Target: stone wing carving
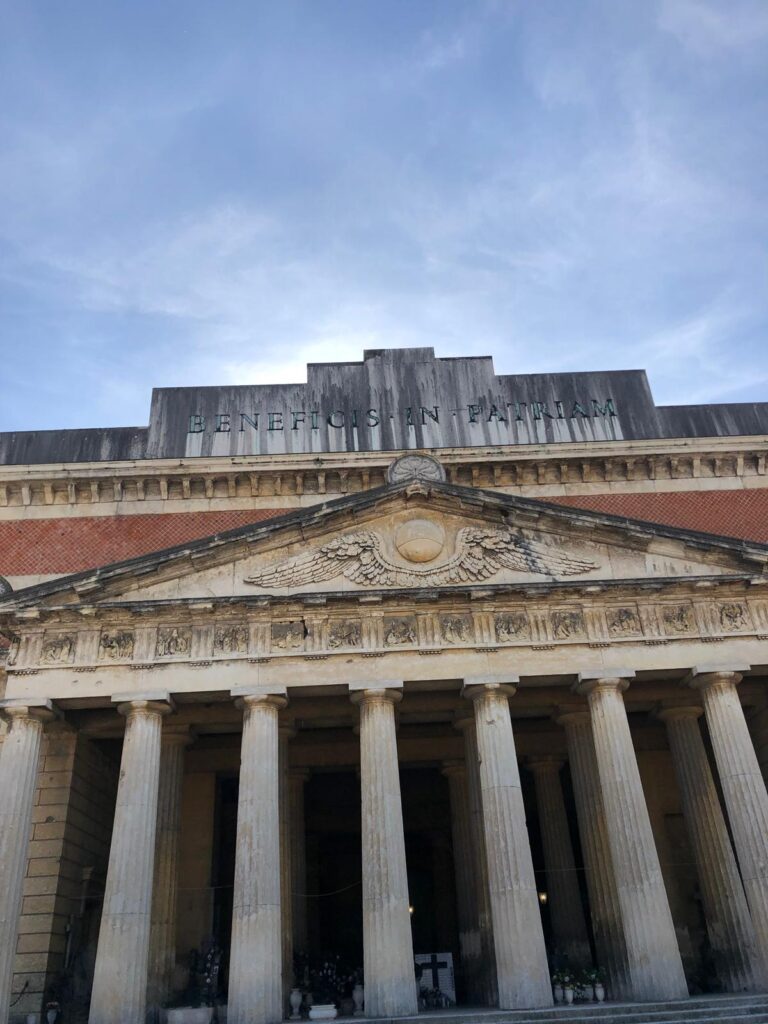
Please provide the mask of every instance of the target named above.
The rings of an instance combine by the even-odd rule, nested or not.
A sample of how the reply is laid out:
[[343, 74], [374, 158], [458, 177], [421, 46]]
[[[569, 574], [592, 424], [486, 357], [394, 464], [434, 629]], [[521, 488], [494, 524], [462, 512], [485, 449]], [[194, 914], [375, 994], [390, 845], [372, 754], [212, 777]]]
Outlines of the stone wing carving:
[[332, 580], [340, 576], [364, 586], [401, 588], [442, 586], [487, 580], [504, 568], [524, 572], [549, 576], [572, 576], [586, 573], [598, 568], [596, 563], [571, 556], [545, 544], [524, 539], [509, 530], [466, 527], [458, 531], [456, 555], [439, 566], [405, 568], [392, 563], [384, 554], [380, 537], [372, 531], [359, 531], [345, 535], [324, 545], [316, 551], [300, 555], [245, 578], [244, 583], [266, 587], [292, 587]]

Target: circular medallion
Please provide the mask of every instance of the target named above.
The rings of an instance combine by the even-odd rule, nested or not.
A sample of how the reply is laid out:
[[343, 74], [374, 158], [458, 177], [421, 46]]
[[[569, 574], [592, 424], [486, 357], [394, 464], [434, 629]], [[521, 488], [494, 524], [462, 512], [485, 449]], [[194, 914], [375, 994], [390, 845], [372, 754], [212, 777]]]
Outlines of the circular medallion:
[[446, 481], [446, 474], [443, 466], [438, 460], [430, 456], [422, 454], [408, 454], [395, 459], [390, 465], [387, 472], [389, 484], [396, 484], [412, 479], [442, 482]]
[[401, 556], [411, 562], [422, 563], [434, 560], [442, 552], [445, 542], [445, 534], [443, 529], [439, 524], [427, 519], [412, 519], [401, 524], [396, 528], [394, 536], [395, 547]]

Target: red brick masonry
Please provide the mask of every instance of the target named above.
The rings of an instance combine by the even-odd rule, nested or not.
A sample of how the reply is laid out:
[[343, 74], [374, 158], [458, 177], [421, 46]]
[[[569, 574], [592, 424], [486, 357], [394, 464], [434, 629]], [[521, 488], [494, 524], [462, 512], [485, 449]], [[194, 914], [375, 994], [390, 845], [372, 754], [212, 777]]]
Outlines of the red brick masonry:
[[[11, 576], [72, 573], [119, 561], [280, 515], [285, 509], [160, 514], [0, 522], [0, 575]], [[587, 509], [684, 528], [768, 543], [768, 493], [767, 489], [664, 493], [599, 494], [552, 498], [548, 500], [573, 507]]]

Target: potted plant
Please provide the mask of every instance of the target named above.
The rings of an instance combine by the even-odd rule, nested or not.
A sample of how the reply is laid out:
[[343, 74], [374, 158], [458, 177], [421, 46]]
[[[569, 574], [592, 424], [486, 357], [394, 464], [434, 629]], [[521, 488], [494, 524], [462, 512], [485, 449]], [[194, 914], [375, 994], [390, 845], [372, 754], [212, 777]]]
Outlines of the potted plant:
[[55, 1024], [60, 1014], [60, 1005], [58, 1001], [53, 999], [46, 1002], [45, 1007], [47, 1024]]
[[553, 997], [556, 1004], [562, 1004], [564, 1001], [564, 986], [563, 981], [565, 971], [558, 969], [552, 972], [551, 980], [553, 991]]
[[314, 1002], [309, 1011], [309, 1020], [333, 1020], [338, 1016], [337, 1003], [341, 994], [341, 979], [339, 967], [339, 958], [330, 956], [317, 965], [314, 969], [310, 970], [310, 984]]
[[573, 1004], [575, 993], [575, 986], [573, 977], [568, 971], [562, 971], [562, 981], [564, 1002], [567, 1006]]
[[585, 972], [585, 981], [587, 985], [591, 987], [595, 1001], [601, 1002], [605, 1001], [604, 970], [598, 966]]
[[174, 1000], [168, 1004], [166, 1020], [168, 1024], [210, 1024], [213, 1018], [215, 1005], [218, 994], [220, 965], [222, 950], [215, 942], [209, 942], [201, 952], [194, 948], [190, 953], [189, 983], [186, 989]]
[[358, 968], [353, 973], [353, 986], [352, 990], [353, 1012], [353, 1016], [362, 1016], [364, 1011], [364, 994], [363, 973], [362, 969]]

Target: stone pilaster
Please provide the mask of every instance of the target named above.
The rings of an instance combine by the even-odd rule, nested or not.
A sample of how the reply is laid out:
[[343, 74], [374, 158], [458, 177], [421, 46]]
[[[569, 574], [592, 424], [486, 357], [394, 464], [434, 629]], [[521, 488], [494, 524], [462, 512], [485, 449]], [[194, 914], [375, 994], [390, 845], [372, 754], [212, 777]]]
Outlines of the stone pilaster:
[[0, 702], [0, 709], [10, 725], [0, 748], [0, 1022], [8, 1019], [13, 968], [23, 896], [23, 882], [27, 859], [33, 804], [37, 780], [44, 723], [54, 718], [50, 701], [26, 702], [8, 700]]
[[162, 730], [156, 842], [150, 937], [148, 1005], [155, 1013], [171, 995], [173, 973], [176, 962], [176, 921], [178, 886], [178, 862], [181, 814], [181, 795], [184, 766], [184, 750], [191, 740], [187, 727], [175, 727], [167, 725]]
[[126, 722], [105, 892], [101, 919], [89, 1016], [90, 1024], [144, 1024], [146, 1012], [152, 898], [156, 839], [162, 719], [170, 710], [167, 695], [162, 699], [154, 694], [146, 697], [137, 696], [119, 703], [118, 710], [126, 717]]
[[352, 690], [351, 697], [360, 707], [360, 765], [362, 820], [363, 930], [365, 990], [365, 1012], [368, 1017], [394, 1017], [416, 1014], [417, 1006], [401, 797], [398, 769], [394, 704], [400, 700], [399, 684], [380, 684], [380, 688]]
[[472, 967], [473, 999], [482, 1005], [496, 1006], [498, 1002], [498, 993], [488, 870], [488, 861], [484, 823], [478, 750], [474, 714], [458, 716], [454, 723], [457, 729], [463, 733], [470, 837], [470, 853], [474, 886], [474, 900], [473, 927], [476, 932], [479, 945]]
[[625, 677], [589, 677], [581, 675], [578, 689], [588, 695], [594, 742], [626, 946], [632, 998], [639, 1000], [654, 1000], [686, 998], [688, 991], [640, 777], [622, 693], [629, 686]]
[[464, 693], [473, 700], [479, 763], [482, 801], [498, 990], [498, 1004], [501, 1009], [521, 1009], [552, 1005], [552, 993], [536, 885], [527, 829], [508, 700], [516, 688], [484, 679], [465, 679]]
[[755, 931], [763, 984], [768, 983], [768, 795], [736, 687], [741, 680], [740, 671], [697, 669], [692, 672], [691, 685], [700, 692], [742, 879]]
[[290, 830], [292, 890], [293, 936], [294, 948], [299, 951], [306, 952], [307, 946], [307, 903], [306, 898], [307, 886], [306, 845], [304, 791], [305, 784], [309, 777], [309, 771], [297, 769], [289, 771], [290, 801]]
[[592, 735], [590, 716], [587, 710], [563, 710], [556, 720], [565, 728], [569, 762], [587, 883], [593, 933], [598, 963], [605, 970], [608, 992], [614, 1000], [630, 999], [631, 990], [620, 905], [611, 854], [606, 817]]
[[539, 821], [546, 871], [549, 912], [555, 946], [558, 952], [566, 956], [570, 967], [585, 967], [591, 963], [591, 952], [560, 778], [560, 770], [564, 762], [554, 757], [529, 758], [527, 765], [534, 775]]
[[282, 947], [278, 714], [287, 704], [286, 692], [256, 692], [232, 691], [241, 698], [236, 702], [243, 712], [232, 927], [229, 976], [228, 1017], [229, 1024], [277, 1024], [282, 1018]]
[[463, 761], [448, 761], [443, 766], [443, 774], [447, 777], [449, 784], [453, 853], [455, 873], [457, 917], [462, 969], [468, 1002], [474, 1003], [480, 1000], [478, 989], [479, 959], [481, 954], [480, 934], [475, 909], [476, 881], [470, 818], [466, 767]]
[[700, 707], [661, 708], [658, 716], [665, 722], [680, 792], [686, 824], [694, 853], [708, 933], [719, 980], [727, 991], [757, 990], [761, 987], [755, 935], [743, 887], [699, 728]]
[[288, 1006], [287, 1001], [293, 978], [293, 926], [292, 881], [291, 809], [290, 804], [291, 790], [289, 780], [289, 742], [297, 733], [289, 723], [281, 723], [278, 733], [279, 806], [280, 818], [280, 856], [282, 939], [282, 987], [284, 1012]]

